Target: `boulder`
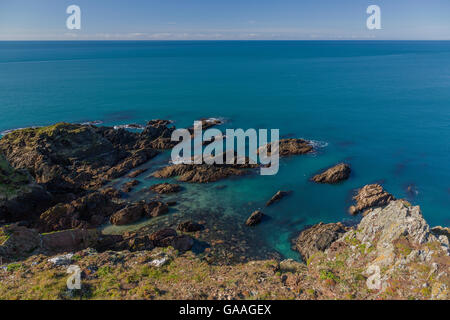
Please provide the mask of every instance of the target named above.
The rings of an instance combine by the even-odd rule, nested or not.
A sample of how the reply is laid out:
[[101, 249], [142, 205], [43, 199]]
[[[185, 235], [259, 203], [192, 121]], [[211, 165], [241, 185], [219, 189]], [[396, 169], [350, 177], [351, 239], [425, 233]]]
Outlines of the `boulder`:
[[177, 231], [171, 228], [164, 228], [153, 233], [149, 236], [149, 240], [154, 241], [152, 242], [156, 245], [154, 246], [160, 246], [164, 247], [164, 239], [174, 237], [178, 236], [177, 235]]
[[312, 177], [312, 181], [319, 183], [335, 184], [340, 182], [349, 178], [351, 171], [351, 169], [349, 165], [344, 163], [340, 163], [328, 169], [323, 172]]
[[332, 243], [340, 238], [343, 234], [350, 229], [346, 227], [341, 223], [333, 223], [325, 224], [321, 222], [321, 223], [315, 225], [304, 230], [300, 233], [298, 237], [293, 240], [293, 249], [299, 252], [305, 262], [310, 256], [319, 251], [323, 251], [327, 249]]
[[247, 226], [254, 226], [260, 223], [264, 215], [261, 211], [257, 210], [258, 211], [253, 212], [247, 220], [246, 223]]
[[291, 193], [293, 191], [278, 191], [266, 204], [266, 206], [269, 206], [279, 201], [283, 198]]
[[168, 205], [163, 202], [159, 201], [152, 201], [148, 203], [147, 203], [144, 208], [145, 211], [145, 215], [151, 217], [155, 217], [168, 213], [169, 211]]
[[137, 203], [139, 204], [134, 204], [126, 207], [113, 214], [110, 219], [110, 222], [115, 225], [124, 225], [132, 223], [142, 218], [144, 214], [145, 210], [144, 207], [146, 206], [142, 203]]
[[352, 198], [356, 201], [356, 205], [350, 207], [348, 211], [352, 214], [356, 214], [360, 212], [364, 212], [363, 214], [369, 209], [377, 207], [385, 206], [395, 199], [391, 194], [387, 192], [378, 184], [371, 184], [365, 186], [358, 191], [357, 195]]

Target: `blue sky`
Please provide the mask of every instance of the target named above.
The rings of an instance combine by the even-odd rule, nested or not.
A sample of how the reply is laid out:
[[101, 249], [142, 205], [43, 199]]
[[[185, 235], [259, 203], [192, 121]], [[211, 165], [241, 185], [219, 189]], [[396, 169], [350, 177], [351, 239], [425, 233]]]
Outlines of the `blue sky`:
[[[450, 40], [450, 0], [307, 0], [129, 0], [0, 0], [0, 40], [175, 40], [249, 39], [262, 40], [312, 40], [329, 39], [334, 40], [357, 39]], [[81, 30], [67, 30], [66, 25], [66, 8], [73, 4], [80, 6], [82, 13], [82, 21]], [[382, 30], [367, 30], [366, 25], [366, 8], [373, 3], [381, 8]]]

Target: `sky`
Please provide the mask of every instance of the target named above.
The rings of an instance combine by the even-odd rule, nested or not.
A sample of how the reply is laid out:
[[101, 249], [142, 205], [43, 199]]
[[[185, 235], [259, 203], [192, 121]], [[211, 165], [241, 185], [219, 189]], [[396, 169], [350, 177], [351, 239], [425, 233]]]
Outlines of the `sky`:
[[[0, 40], [353, 40], [450, 40], [450, 0], [255, 0], [0, 0]], [[78, 5], [81, 10], [81, 30], [69, 30], [66, 26], [66, 21], [69, 16], [65, 11], [69, 5]], [[369, 16], [366, 12], [368, 5], [378, 5], [381, 10], [381, 30], [369, 30], [366, 25], [366, 21]]]

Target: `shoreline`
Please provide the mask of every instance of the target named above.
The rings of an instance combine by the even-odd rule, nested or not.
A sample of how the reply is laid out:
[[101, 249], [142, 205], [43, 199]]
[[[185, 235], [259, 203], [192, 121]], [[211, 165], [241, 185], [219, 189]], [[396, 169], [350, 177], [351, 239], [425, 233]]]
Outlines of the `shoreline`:
[[[91, 125], [60, 123], [47, 127], [31, 128], [13, 131], [0, 140], [0, 149], [5, 158], [2, 163], [2, 179], [11, 185], [0, 213], [0, 230], [3, 235], [0, 252], [10, 263], [6, 268], [20, 261], [27, 261], [43, 254], [49, 256], [70, 251], [75, 252], [96, 248], [99, 255], [108, 252], [148, 253], [154, 250], [177, 250], [170, 259], [177, 259], [191, 252], [195, 253], [196, 258], [211, 265], [235, 266], [271, 259], [278, 264], [285, 261], [280, 254], [269, 249], [252, 225], [263, 223], [268, 217], [263, 213], [252, 216], [251, 224], [243, 220], [236, 224], [235, 217], [208, 210], [198, 210], [195, 215], [186, 216], [183, 207], [189, 208], [189, 200], [183, 198], [184, 188], [171, 189], [179, 181], [187, 186], [232, 179], [247, 179], [241, 174], [250, 168], [231, 166], [227, 168], [211, 165], [171, 165], [160, 161], [164, 170], [173, 167], [177, 171], [156, 177], [152, 160], [171, 149], [170, 135], [174, 128], [172, 121], [152, 120], [138, 133], [119, 128], [99, 127]], [[361, 212], [361, 224], [333, 229], [336, 223], [314, 225], [298, 231], [297, 240], [288, 239], [300, 252], [306, 267], [317, 254], [325, 259], [321, 252], [328, 252], [337, 243], [346, 243], [345, 237], [357, 237], [356, 231], [367, 218], [385, 209], [390, 215], [417, 208], [403, 200], [397, 200], [380, 186], [375, 184], [364, 186], [354, 198], [356, 203], [351, 213]], [[332, 167], [324, 168], [313, 177], [316, 183], [337, 184], [351, 178], [349, 166], [339, 164]], [[166, 183], [160, 194], [145, 187], [137, 192], [118, 190], [116, 186], [133, 181], [132, 172], [158, 183]], [[314, 151], [313, 147], [305, 149], [306, 140], [292, 138], [280, 141], [283, 156], [300, 157]], [[441, 228], [443, 235], [436, 236], [434, 231], [426, 231], [431, 243], [441, 242], [444, 253], [436, 249], [439, 257], [448, 257], [448, 228]], [[117, 234], [89, 230], [104, 230], [108, 220], [119, 225]], [[288, 193], [279, 191], [265, 206], [283, 202]], [[327, 280], [332, 287], [338, 285], [335, 277], [319, 276], [319, 280]], [[200, 226], [196, 232], [184, 231], [183, 223]], [[420, 209], [415, 210], [418, 224], [426, 225], [421, 219]], [[126, 227], [136, 223], [142, 225], [136, 231]], [[413, 238], [412, 248], [424, 245]], [[363, 255], [372, 256], [364, 243]], [[257, 208], [250, 203], [248, 215]], [[135, 181], [130, 187], [139, 186], [140, 181]], [[377, 217], [383, 224], [392, 223]], [[304, 269], [299, 264], [294, 269]], [[391, 241], [398, 241], [398, 235]]]

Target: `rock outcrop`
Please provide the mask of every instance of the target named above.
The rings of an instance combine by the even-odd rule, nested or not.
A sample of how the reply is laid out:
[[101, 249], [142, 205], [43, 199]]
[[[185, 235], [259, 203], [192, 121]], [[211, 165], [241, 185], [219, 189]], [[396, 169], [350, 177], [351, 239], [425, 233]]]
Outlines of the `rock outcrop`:
[[262, 220], [264, 216], [264, 215], [261, 211], [257, 210], [258, 211], [253, 212], [246, 221], [245, 225], [246, 224], [248, 226], [254, 226], [260, 223]]
[[110, 220], [111, 224], [118, 225], [126, 225], [135, 222], [143, 217], [145, 212], [144, 205], [144, 203], [137, 203], [139, 204], [134, 204], [126, 207], [113, 214], [110, 218]]
[[242, 176], [250, 173], [249, 169], [258, 167], [257, 165], [245, 164], [239, 165], [241, 164], [219, 165], [215, 164], [211, 165], [205, 164], [174, 164], [161, 169], [152, 174], [154, 178], [164, 178], [177, 177], [178, 180], [183, 182], [198, 183], [204, 183], [213, 182], [233, 176]]
[[394, 196], [384, 190], [381, 185], [375, 184], [365, 186], [358, 191], [357, 195], [352, 198], [356, 201], [356, 205], [350, 207], [348, 211], [352, 214], [356, 214], [363, 211], [363, 215], [369, 209], [383, 206], [387, 205], [390, 201], [395, 200]]
[[60, 123], [47, 127], [16, 130], [3, 137], [0, 141], [0, 150], [15, 169], [26, 169], [37, 182], [47, 187], [48, 191], [56, 193], [70, 192], [77, 194], [87, 190], [96, 190], [107, 182], [128, 173], [132, 169], [146, 162], [159, 153], [156, 149], [164, 149], [168, 147], [164, 139], [169, 139], [174, 128], [169, 128], [166, 120], [150, 121], [143, 132], [139, 134], [122, 129], [65, 123]]
[[[310, 142], [303, 139], [293, 138], [288, 139], [283, 139], [279, 140], [279, 155], [282, 157], [293, 155], [301, 155], [309, 153], [313, 151], [313, 147]], [[272, 147], [272, 143], [270, 143], [265, 146], [263, 146], [258, 149], [258, 153], [260, 153], [267, 147], [267, 155], [270, 156]]]
[[11, 167], [6, 159], [0, 153], [0, 221], [9, 222], [14, 222], [24, 220], [33, 220], [52, 203], [53, 199], [52, 195], [46, 191], [43, 187], [35, 183], [34, 179], [24, 170], [17, 170]]
[[279, 201], [283, 198], [287, 196], [293, 192], [291, 191], [283, 191], [279, 190], [266, 204], [266, 206], [269, 206]]
[[325, 224], [321, 222], [321, 223], [315, 225], [302, 231], [297, 238], [293, 240], [293, 249], [297, 251], [301, 254], [303, 260], [305, 261], [311, 256], [317, 252], [326, 250], [332, 243], [340, 238], [343, 234], [349, 230], [349, 228], [344, 226], [342, 223], [333, 223]]
[[74, 200], [69, 203], [60, 203], [50, 208], [41, 214], [39, 221], [37, 222], [38, 228], [41, 232], [48, 232], [67, 229], [80, 228], [89, 228], [98, 226], [106, 221], [105, 220], [119, 209], [123, 208], [124, 204], [117, 198], [119, 196], [116, 190], [112, 189], [105, 189], [100, 191], [91, 193], [87, 195]]
[[312, 177], [311, 180], [315, 182], [320, 183], [335, 184], [340, 182], [349, 178], [351, 171], [351, 169], [349, 165], [344, 163], [340, 163], [324, 171], [323, 172]]

